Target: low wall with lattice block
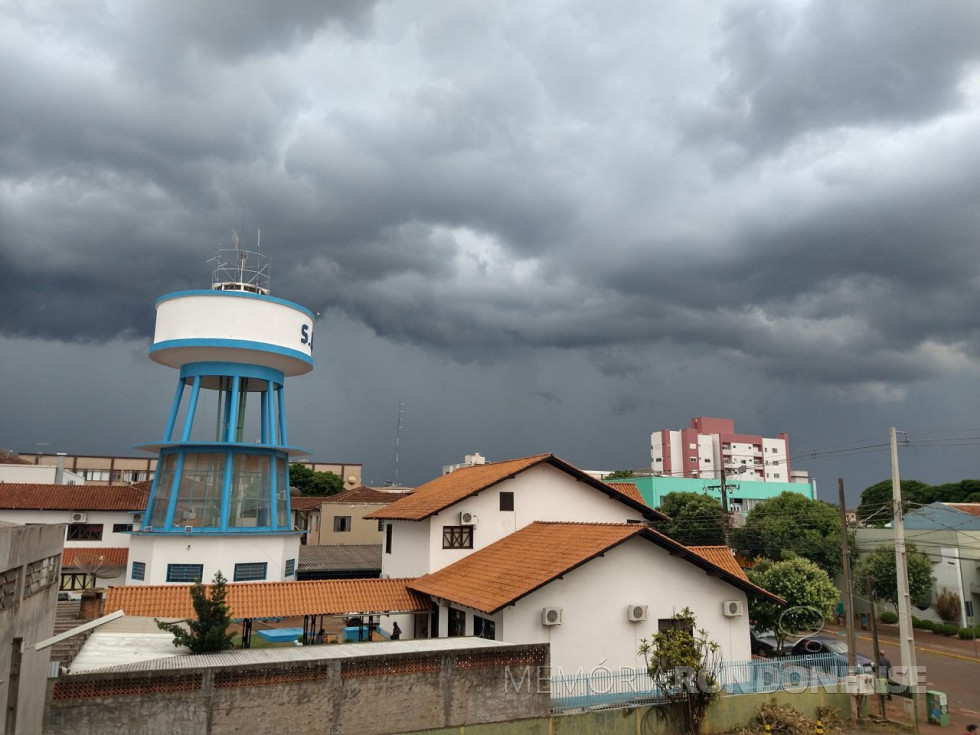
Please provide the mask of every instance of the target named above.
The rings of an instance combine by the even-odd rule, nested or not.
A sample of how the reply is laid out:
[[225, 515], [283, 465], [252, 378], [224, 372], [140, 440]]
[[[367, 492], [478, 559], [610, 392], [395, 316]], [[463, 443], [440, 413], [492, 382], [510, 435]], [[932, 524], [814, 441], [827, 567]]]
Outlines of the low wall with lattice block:
[[62, 677], [50, 683], [44, 731], [50, 735], [82, 735], [115, 732], [173, 735], [212, 733], [350, 733], [377, 734], [460, 726], [546, 716], [550, 713], [550, 697], [546, 687], [514, 685], [525, 672], [547, 670], [550, 655], [546, 644], [404, 653], [227, 666], [189, 666], [189, 656], [180, 668], [83, 674]]

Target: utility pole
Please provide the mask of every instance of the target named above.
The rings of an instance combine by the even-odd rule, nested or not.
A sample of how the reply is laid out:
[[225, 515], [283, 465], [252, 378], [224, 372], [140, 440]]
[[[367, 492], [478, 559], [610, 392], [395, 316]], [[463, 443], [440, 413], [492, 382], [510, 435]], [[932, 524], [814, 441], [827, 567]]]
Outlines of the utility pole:
[[838, 478], [838, 492], [841, 529], [844, 591], [844, 608], [848, 645], [848, 672], [852, 675], [856, 674], [856, 639], [854, 627], [853, 592], [850, 568], [850, 556], [848, 531], [846, 517], [844, 483], [842, 478]]
[[913, 714], [913, 732], [918, 734], [918, 674], [914, 638], [911, 625], [911, 602], [909, 588], [906, 547], [903, 520], [903, 508], [899, 475], [897, 448], [897, 433], [895, 427], [890, 427], [891, 464], [893, 504], [893, 521], [899, 603], [898, 607], [901, 660], [912, 696]]
[[[881, 653], [877, 625], [877, 613], [875, 599], [875, 591], [873, 587], [872, 577], [866, 579], [868, 599], [870, 604], [870, 613], [873, 649], [872, 653], [875, 663], [876, 678], [880, 677]], [[886, 719], [886, 708], [884, 694], [878, 695], [879, 713], [882, 719]], [[888, 677], [888, 672], [886, 672], [886, 680]]]
[[723, 464], [721, 469], [720, 478], [720, 487], [721, 501], [723, 513], [723, 537], [726, 546], [731, 546], [730, 534], [731, 524], [731, 519], [727, 491], [726, 479], [727, 471]]

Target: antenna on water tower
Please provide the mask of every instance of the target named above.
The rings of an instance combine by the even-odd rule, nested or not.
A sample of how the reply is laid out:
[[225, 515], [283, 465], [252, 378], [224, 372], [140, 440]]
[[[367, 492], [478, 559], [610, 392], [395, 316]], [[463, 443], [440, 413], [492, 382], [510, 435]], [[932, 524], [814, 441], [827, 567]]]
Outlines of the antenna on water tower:
[[403, 401], [399, 401], [399, 408], [397, 418], [396, 432], [395, 449], [395, 459], [394, 482], [395, 487], [399, 485], [399, 452], [400, 434], [402, 426], [403, 410], [404, 405]]

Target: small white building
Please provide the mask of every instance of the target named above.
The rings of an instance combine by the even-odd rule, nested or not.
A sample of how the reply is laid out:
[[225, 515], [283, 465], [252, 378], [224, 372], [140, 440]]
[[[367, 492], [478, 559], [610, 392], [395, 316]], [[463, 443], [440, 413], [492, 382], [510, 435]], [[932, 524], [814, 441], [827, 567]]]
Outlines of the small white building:
[[131, 486], [103, 486], [0, 483], [0, 520], [21, 524], [65, 524], [64, 537], [65, 556], [62, 568], [60, 589], [70, 591], [119, 583], [127, 563], [131, 535], [142, 523], [148, 495], [145, 490]]

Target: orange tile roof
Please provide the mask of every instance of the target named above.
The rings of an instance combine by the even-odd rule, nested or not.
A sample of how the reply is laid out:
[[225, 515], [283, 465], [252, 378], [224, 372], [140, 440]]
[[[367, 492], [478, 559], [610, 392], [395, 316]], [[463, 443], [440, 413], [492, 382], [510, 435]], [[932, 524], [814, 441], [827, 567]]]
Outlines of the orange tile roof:
[[597, 524], [536, 522], [445, 568], [419, 578], [409, 584], [413, 589], [491, 614], [632, 537], [640, 537], [653, 542], [751, 595], [781, 602], [779, 598], [749, 582], [742, 572], [736, 573], [729, 563], [717, 564], [705, 555], [686, 547], [643, 524]]
[[422, 485], [411, 495], [400, 499], [383, 508], [365, 515], [365, 519], [406, 520], [419, 521], [537, 465], [547, 463], [567, 473], [576, 479], [638, 510], [648, 519], [666, 519], [662, 514], [616, 489], [594, 478], [551, 454], [540, 454], [523, 458], [461, 468]]
[[607, 482], [606, 484], [639, 503], [647, 504], [635, 484], [626, 482]]
[[323, 497], [297, 496], [292, 496], [290, 499], [290, 505], [292, 510], [307, 510], [318, 509], [325, 499]]
[[975, 516], [980, 516], [980, 503], [944, 503], [949, 507], [953, 508], [959, 511]]
[[63, 568], [73, 568], [81, 564], [100, 564], [105, 567], [113, 567], [126, 566], [128, 562], [128, 548], [91, 548], [72, 547], [63, 549], [62, 564]]
[[22, 483], [0, 483], [0, 509], [13, 510], [53, 510], [94, 511], [98, 510], [141, 511], [146, 509], [149, 493], [135, 487], [122, 485], [116, 486], [67, 485]]
[[366, 486], [360, 486], [341, 493], [325, 497], [324, 502], [331, 503], [388, 504], [408, 496], [410, 492], [387, 491]]
[[643, 524], [600, 524], [536, 522], [445, 568], [417, 579], [411, 583], [411, 588], [491, 614], [644, 530]]
[[[409, 589], [407, 579], [339, 579], [289, 582], [247, 583], [229, 583], [227, 599], [231, 615], [234, 619], [300, 616], [310, 614], [340, 615], [427, 611], [431, 607], [427, 598]], [[190, 594], [190, 585], [129, 585], [109, 588], [106, 595], [104, 615], [121, 609], [129, 616], [173, 618], [186, 618], [194, 615]]]
[[724, 569], [732, 574], [745, 580], [749, 581], [747, 576], [733, 555], [731, 549], [726, 546], [689, 546], [688, 548], [700, 555], [715, 565]]

